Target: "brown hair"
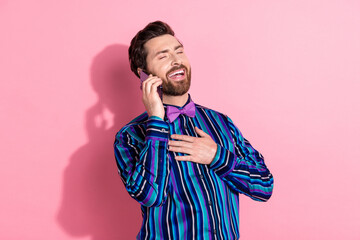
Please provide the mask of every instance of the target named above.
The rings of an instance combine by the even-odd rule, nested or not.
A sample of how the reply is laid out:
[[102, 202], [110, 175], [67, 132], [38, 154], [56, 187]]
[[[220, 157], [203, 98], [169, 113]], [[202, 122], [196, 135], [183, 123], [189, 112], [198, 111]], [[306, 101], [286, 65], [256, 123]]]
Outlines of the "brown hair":
[[146, 70], [147, 66], [146, 61], [147, 53], [143, 45], [149, 40], [156, 37], [167, 34], [174, 36], [174, 32], [169, 25], [163, 22], [159, 21], [155, 21], [148, 24], [144, 29], [139, 31], [132, 40], [130, 46], [128, 50], [130, 66], [132, 72], [139, 77], [137, 70], [139, 68]]

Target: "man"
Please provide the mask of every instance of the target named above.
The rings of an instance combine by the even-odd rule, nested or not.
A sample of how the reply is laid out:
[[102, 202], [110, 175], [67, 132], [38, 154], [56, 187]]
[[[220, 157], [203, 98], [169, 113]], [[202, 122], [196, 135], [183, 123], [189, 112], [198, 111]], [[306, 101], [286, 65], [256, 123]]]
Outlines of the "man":
[[[158, 21], [149, 24], [134, 37], [129, 48], [129, 58], [132, 71], [139, 77], [142, 71], [150, 75], [142, 84], [142, 98], [146, 111], [126, 125], [117, 133], [114, 147], [119, 173], [129, 194], [140, 203], [143, 216], [143, 223], [137, 239], [239, 239], [239, 193], [245, 194], [255, 200], [266, 201], [271, 197], [273, 185], [273, 177], [265, 165], [262, 155], [251, 146], [231, 120], [226, 115], [193, 103], [188, 92], [191, 81], [191, 68], [183, 46], [174, 35], [172, 29], [165, 23]], [[157, 90], [162, 85], [163, 96], [162, 101]]]

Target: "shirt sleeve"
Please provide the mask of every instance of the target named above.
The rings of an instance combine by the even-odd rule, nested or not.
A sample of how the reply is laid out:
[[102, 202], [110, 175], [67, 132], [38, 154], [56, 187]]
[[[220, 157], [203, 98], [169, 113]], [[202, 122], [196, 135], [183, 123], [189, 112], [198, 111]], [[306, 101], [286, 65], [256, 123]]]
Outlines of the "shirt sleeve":
[[114, 145], [115, 155], [119, 173], [130, 196], [146, 207], [159, 206], [166, 200], [168, 191], [169, 167], [169, 162], [167, 158], [167, 149], [169, 134], [169, 128], [168, 124], [158, 117], [150, 117], [146, 123], [146, 130], [145, 139], [141, 138], [144, 134], [139, 134], [142, 130], [138, 125], [129, 125], [125, 127], [117, 133]]
[[234, 152], [232, 152], [218, 144], [217, 152], [213, 161], [210, 165], [210, 168], [228, 184], [230, 188], [238, 192], [246, 195], [257, 201], [266, 201], [271, 197], [273, 188], [273, 177], [265, 164], [263, 156], [256, 150], [252, 147], [248, 140], [244, 138], [238, 128], [234, 124], [230, 118], [227, 118], [234, 145]]

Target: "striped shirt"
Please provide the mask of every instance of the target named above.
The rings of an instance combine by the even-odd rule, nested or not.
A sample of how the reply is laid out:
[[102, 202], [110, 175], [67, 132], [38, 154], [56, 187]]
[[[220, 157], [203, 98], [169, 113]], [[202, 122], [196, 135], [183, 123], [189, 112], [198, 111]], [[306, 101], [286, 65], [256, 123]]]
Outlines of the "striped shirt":
[[[262, 155], [250, 145], [228, 116], [196, 104], [196, 115], [192, 118], [181, 114], [174, 122], [170, 123], [165, 115], [165, 120], [153, 116], [149, 117], [145, 112], [126, 125], [117, 133], [114, 145], [116, 161], [119, 173], [126, 189], [133, 198], [140, 203], [143, 218], [142, 227], [136, 239], [239, 239], [239, 193], [244, 194], [257, 201], [265, 201], [269, 199], [272, 193], [273, 185], [273, 177], [265, 165]], [[212, 137], [218, 146], [214, 161], [209, 165], [205, 165], [187, 161], [175, 161], [175, 155], [182, 155], [182, 153], [175, 153], [168, 150], [168, 141], [171, 134], [180, 134], [198, 137], [194, 127], [200, 128]]]

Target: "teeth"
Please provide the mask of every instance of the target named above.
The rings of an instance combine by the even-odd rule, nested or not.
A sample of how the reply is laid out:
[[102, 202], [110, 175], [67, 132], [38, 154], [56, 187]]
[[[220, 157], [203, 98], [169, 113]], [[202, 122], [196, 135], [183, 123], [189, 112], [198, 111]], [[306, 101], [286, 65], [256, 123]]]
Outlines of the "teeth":
[[180, 74], [184, 72], [184, 70], [182, 69], [180, 70], [175, 72], [169, 75], [169, 77], [175, 76], [176, 74]]

